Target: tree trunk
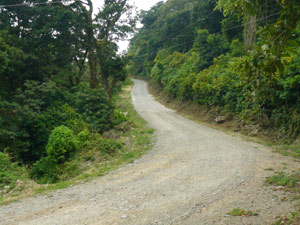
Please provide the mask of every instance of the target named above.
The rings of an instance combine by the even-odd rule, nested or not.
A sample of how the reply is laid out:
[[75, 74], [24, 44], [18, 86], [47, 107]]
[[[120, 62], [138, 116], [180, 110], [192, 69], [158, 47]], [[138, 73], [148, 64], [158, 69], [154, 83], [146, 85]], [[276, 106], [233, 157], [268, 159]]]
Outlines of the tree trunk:
[[90, 86], [92, 89], [96, 89], [99, 88], [99, 83], [97, 75], [96, 56], [95, 58], [95, 56], [94, 49], [92, 49], [91, 51], [90, 49], [88, 56], [88, 60], [90, 72]]
[[100, 67], [101, 73], [102, 84], [104, 89], [107, 93], [110, 99], [112, 98], [112, 89], [108, 79], [109, 75], [108, 76], [107, 71], [105, 71], [101, 65], [101, 61], [100, 63]]
[[256, 14], [255, 16], [251, 16], [250, 18], [246, 20], [245, 34], [244, 43], [245, 49], [245, 53], [246, 55], [248, 51], [252, 49], [256, 40], [256, 23], [257, 19]]
[[99, 88], [99, 81], [97, 75], [97, 62], [95, 52], [96, 46], [96, 42], [94, 34], [93, 24], [93, 20], [92, 16], [93, 12], [93, 4], [91, 0], [87, 0], [87, 3], [89, 7], [89, 11], [86, 13], [88, 14], [86, 18], [87, 26], [86, 33], [87, 31], [87, 41], [86, 39], [88, 50], [88, 61], [90, 72], [90, 86], [92, 89], [96, 89]]

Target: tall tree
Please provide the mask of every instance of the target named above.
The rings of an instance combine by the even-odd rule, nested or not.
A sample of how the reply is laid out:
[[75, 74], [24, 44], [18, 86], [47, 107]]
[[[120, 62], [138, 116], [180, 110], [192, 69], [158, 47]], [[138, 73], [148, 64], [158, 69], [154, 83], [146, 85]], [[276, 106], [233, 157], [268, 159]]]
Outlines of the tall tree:
[[115, 85], [117, 81], [125, 79], [125, 73], [124, 68], [126, 63], [122, 62], [125, 58], [117, 55], [118, 47], [117, 42], [125, 38], [134, 31], [137, 19], [133, 14], [134, 7], [128, 4], [128, 0], [106, 0], [102, 9], [97, 15], [95, 20], [96, 24], [96, 28], [98, 32], [97, 39], [97, 54], [102, 84], [104, 88], [110, 97], [112, 97], [112, 92]]
[[114, 77], [114, 74], [110, 74], [106, 68], [108, 67], [107, 63], [111, 63], [111, 59], [116, 57], [120, 60], [121, 58], [117, 56], [118, 48], [116, 44], [120, 39], [126, 38], [129, 33], [133, 32], [137, 21], [133, 14], [133, 7], [129, 5], [127, 0], [105, 0], [102, 8], [93, 16], [93, 4], [91, 0], [83, 0], [81, 1], [74, 1], [74, 5], [78, 5], [77, 13], [82, 14], [86, 23], [84, 28], [85, 34], [83, 37], [86, 48], [86, 51], [88, 60], [90, 77], [90, 84], [91, 88], [99, 88], [99, 76], [101, 76], [102, 85], [109, 95], [111, 96], [112, 84], [116, 82], [109, 82], [109, 76]]
[[96, 48], [96, 40], [95, 33], [96, 33], [94, 21], [93, 16], [94, 7], [93, 6], [93, 2], [90, 0], [84, 0], [80, 1], [74, 1], [74, 4], [79, 6], [80, 11], [76, 13], [82, 14], [85, 24], [84, 28], [85, 34], [84, 39], [87, 55], [89, 67], [90, 79], [89, 77], [90, 87], [94, 89], [99, 87], [99, 82], [97, 74], [97, 70], [96, 53], [95, 54]]

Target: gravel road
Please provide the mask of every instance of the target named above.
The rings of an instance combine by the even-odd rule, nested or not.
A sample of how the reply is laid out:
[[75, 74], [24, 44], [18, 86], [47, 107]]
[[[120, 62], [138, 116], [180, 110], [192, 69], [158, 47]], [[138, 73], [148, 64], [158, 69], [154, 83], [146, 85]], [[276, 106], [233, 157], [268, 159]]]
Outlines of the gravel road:
[[[178, 225], [191, 224], [195, 225], [210, 224], [271, 224], [274, 220], [274, 216], [286, 213], [292, 209], [291, 202], [287, 201], [281, 201], [284, 193], [264, 185], [265, 177], [271, 175], [273, 171], [266, 171], [265, 168], [281, 169], [284, 163], [288, 163], [291, 168], [297, 168], [298, 164], [288, 157], [284, 157], [259, 144], [244, 141], [241, 139], [181, 117], [176, 112], [165, 107], [156, 101], [147, 91], [146, 82], [135, 80], [135, 86], [132, 92], [132, 99], [137, 111], [148, 121], [150, 126], [156, 129], [156, 144], [154, 148], [140, 159], [113, 172], [103, 177], [92, 180], [91, 182], [56, 191], [48, 195], [34, 197], [25, 199], [0, 208], [0, 224], [11, 225], [97, 225], [108, 224], [115, 225], [120, 224], [129, 225], [133, 224], [140, 225], [160, 224], [165, 225], [174, 224]], [[231, 217], [225, 214], [235, 208], [241, 208], [258, 212], [259, 216], [247, 217]]]

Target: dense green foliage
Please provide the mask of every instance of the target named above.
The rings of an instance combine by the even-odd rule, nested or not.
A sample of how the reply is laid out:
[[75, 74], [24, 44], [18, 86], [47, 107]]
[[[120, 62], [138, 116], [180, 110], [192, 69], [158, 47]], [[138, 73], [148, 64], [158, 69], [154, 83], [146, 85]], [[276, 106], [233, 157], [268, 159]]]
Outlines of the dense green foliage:
[[2, 149], [8, 148], [7, 151], [11, 153], [17, 161], [21, 161], [25, 163], [31, 163], [46, 155], [45, 148], [50, 134], [54, 128], [61, 125], [64, 125], [72, 129], [76, 134], [87, 128], [101, 133], [113, 127], [113, 107], [103, 89], [90, 89], [88, 85], [84, 83], [69, 90], [58, 88], [55, 83], [50, 81], [45, 84], [40, 84], [37, 82], [31, 81], [25, 83], [23, 91], [19, 90], [10, 103], [7, 101], [2, 101], [0, 106], [1, 112], [0, 145]]
[[22, 177], [24, 180], [24, 169], [20, 167], [15, 163], [12, 163], [10, 158], [7, 154], [0, 152], [0, 189], [4, 188], [5, 186], [9, 189], [8, 191], [14, 188], [17, 182], [17, 179], [19, 179]]
[[[219, 32], [222, 28], [221, 20], [224, 18], [221, 12], [213, 10], [216, 6], [216, 1], [214, 0], [205, 1], [191, 0], [183, 1], [177, 0], [173, 0], [165, 3], [161, 2], [157, 3], [151, 10], [142, 13], [142, 20], [143, 28], [140, 29], [138, 34], [132, 39], [129, 54], [134, 56], [132, 62], [131, 73], [143, 76], [149, 76], [151, 69], [154, 65], [154, 60], [161, 49], [166, 49], [166, 52], [171, 53], [175, 51], [185, 53], [189, 51], [194, 46], [194, 42], [198, 37], [198, 44], [204, 44], [207, 40], [208, 34], [203, 33], [202, 35], [198, 33], [198, 30], [206, 30], [210, 34]], [[204, 48], [199, 50], [199, 51], [209, 55], [206, 63], [211, 64], [211, 57], [215, 57], [214, 53], [205, 52], [205, 46], [201, 46]], [[239, 24], [236, 17], [231, 17], [231, 20], [226, 22], [224, 26], [229, 23], [233, 22]], [[210, 38], [209, 41], [211, 43], [219, 40], [211, 40], [215, 38]], [[243, 30], [241, 29], [235, 29], [232, 31], [237, 32]], [[215, 39], [219, 39], [218, 35]]]
[[[118, 47], [116, 43], [134, 30], [136, 18], [132, 16], [133, 7], [128, 4], [126, 0], [117, 0], [105, 1], [102, 8], [94, 15], [92, 0], [63, 0], [59, 1], [41, 0], [0, 0], [0, 146], [1, 160], [0, 165], [1, 171], [0, 188], [7, 183], [15, 183], [9, 171], [18, 166], [25, 165], [31, 175], [44, 183], [57, 181], [64, 170], [64, 166], [72, 161], [72, 157], [84, 147], [84, 143], [93, 135], [100, 135], [124, 121], [111, 97], [120, 90], [120, 82], [125, 80], [127, 76], [126, 66], [127, 58], [118, 54]], [[9, 160], [2, 152], [8, 153], [14, 163], [8, 164]], [[124, 13], [128, 16], [123, 19]]]
[[55, 182], [58, 178], [61, 173], [59, 166], [66, 162], [70, 158], [72, 154], [74, 154], [80, 145], [78, 139], [70, 128], [62, 125], [54, 129], [51, 134], [49, 138], [48, 145], [47, 143], [46, 150], [47, 156], [42, 158], [34, 164], [33, 170], [32, 172], [32, 176], [38, 178], [43, 182]]
[[[245, 1], [228, 0], [212, 1], [193, 0], [183, 2], [172, 0], [165, 3], [159, 3], [148, 12], [144, 12], [142, 21], [147, 21], [132, 41], [129, 53], [132, 54], [131, 73], [141, 76], [147, 76], [166, 90], [169, 95], [176, 98], [195, 102], [205, 106], [209, 109], [214, 108], [220, 114], [232, 113], [239, 116], [244, 122], [257, 124], [263, 128], [270, 128], [278, 138], [285, 137], [296, 138], [300, 131], [300, 88], [299, 84], [300, 65], [299, 61], [300, 45], [300, 5], [298, 1]], [[183, 18], [183, 14], [190, 14], [186, 18], [186, 24], [174, 28], [168, 18]], [[172, 33], [172, 26], [177, 32], [170, 36], [150, 35], [154, 33]], [[191, 34], [189, 41], [183, 41], [178, 38], [186, 34]], [[218, 9], [223, 10], [224, 15], [219, 14]]]

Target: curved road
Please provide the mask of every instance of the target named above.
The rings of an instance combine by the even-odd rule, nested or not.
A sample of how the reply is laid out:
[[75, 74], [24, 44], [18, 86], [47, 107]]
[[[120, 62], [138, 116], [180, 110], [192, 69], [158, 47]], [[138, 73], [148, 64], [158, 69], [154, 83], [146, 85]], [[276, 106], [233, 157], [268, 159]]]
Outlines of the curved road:
[[[214, 129], [199, 124], [179, 116], [176, 112], [165, 107], [154, 100], [147, 90], [146, 83], [138, 80], [134, 80], [136, 84], [132, 92], [133, 103], [139, 113], [148, 121], [150, 126], [156, 129], [157, 142], [154, 148], [142, 158], [111, 173], [104, 177], [96, 179], [89, 183], [54, 192], [49, 196], [38, 196], [0, 207], [0, 224], [23, 225], [81, 225], [86, 224], [93, 225], [108, 224], [145, 225], [160, 224], [164, 225], [173, 224], [269, 224], [274, 221], [273, 217], [289, 211], [291, 203], [279, 201], [283, 193], [264, 186], [264, 178], [272, 173], [264, 168], [272, 167], [276, 169], [282, 166], [281, 162], [292, 164], [292, 160], [273, 153], [258, 144], [247, 142]], [[235, 208], [241, 208], [258, 212], [260, 216], [250, 217], [231, 217], [225, 214]]]

